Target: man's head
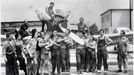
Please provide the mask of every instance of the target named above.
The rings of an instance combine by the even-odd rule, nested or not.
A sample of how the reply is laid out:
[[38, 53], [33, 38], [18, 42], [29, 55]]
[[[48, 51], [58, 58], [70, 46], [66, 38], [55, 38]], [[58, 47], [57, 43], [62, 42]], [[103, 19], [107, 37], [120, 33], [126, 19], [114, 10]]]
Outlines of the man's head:
[[55, 14], [53, 12], [51, 15], [52, 20], [53, 19], [55, 18]]
[[32, 29], [32, 38], [37, 37], [37, 30], [36, 29]]
[[21, 38], [20, 34], [18, 33], [15, 34], [15, 39], [18, 40], [16, 39], [20, 40]]
[[123, 36], [125, 35], [125, 31], [123, 30], [121, 30], [120, 35]]
[[40, 37], [45, 38], [45, 34], [42, 30], [41, 35], [42, 36]]
[[53, 8], [54, 4], [54, 2], [50, 2], [50, 7]]
[[6, 35], [7, 40], [11, 40], [12, 37], [11, 32], [7, 32]]
[[28, 21], [26, 20], [24, 20], [24, 23], [28, 23]]
[[84, 22], [84, 18], [82, 17], [79, 19], [80, 23], [83, 23]]
[[82, 32], [77, 32], [77, 34], [80, 38], [83, 37], [83, 36]]
[[104, 30], [102, 28], [99, 32], [99, 33], [102, 37], [104, 34]]

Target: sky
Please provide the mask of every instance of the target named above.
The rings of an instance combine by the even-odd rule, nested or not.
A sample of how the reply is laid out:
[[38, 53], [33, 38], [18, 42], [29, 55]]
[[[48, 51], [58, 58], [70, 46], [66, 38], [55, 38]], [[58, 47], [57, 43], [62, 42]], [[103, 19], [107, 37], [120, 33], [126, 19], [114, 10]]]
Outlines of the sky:
[[99, 15], [109, 9], [128, 9], [129, 7], [129, 0], [1, 0], [1, 19], [2, 23], [4, 21], [22, 21], [26, 19], [27, 20], [38, 20], [38, 18], [33, 9], [29, 8], [32, 6], [34, 6], [38, 8], [39, 9], [43, 10], [48, 6], [50, 2], [54, 2], [55, 4], [54, 9], [60, 9], [65, 12], [67, 11], [71, 11], [71, 13], [68, 19], [70, 23], [78, 23], [80, 17], [84, 17], [85, 18], [85, 22], [88, 22], [89, 24], [90, 25], [94, 23], [95, 23], [99, 26], [100, 26], [101, 16]]

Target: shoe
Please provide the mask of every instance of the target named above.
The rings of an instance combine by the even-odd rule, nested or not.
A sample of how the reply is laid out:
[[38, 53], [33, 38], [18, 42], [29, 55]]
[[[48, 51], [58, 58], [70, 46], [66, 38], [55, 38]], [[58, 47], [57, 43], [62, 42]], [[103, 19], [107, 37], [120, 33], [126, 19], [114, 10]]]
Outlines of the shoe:
[[124, 70], [124, 73], [127, 73], [127, 70]]
[[82, 74], [83, 70], [82, 68], [80, 71], [80, 74]]
[[120, 69], [115, 72], [122, 72], [122, 70]]
[[104, 73], [107, 73], [109, 71], [104, 71]]
[[86, 70], [85, 68], [83, 72], [86, 72]]
[[101, 70], [96, 71], [99, 73], [101, 73]]
[[90, 68], [88, 71], [88, 72], [92, 72]]
[[55, 73], [51, 73], [51, 75], [55, 75]]

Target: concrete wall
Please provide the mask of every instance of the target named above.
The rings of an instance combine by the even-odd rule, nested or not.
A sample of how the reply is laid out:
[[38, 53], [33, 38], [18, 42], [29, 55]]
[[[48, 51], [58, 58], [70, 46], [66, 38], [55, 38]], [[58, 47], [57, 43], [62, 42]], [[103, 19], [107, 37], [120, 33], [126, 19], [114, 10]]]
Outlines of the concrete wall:
[[102, 15], [101, 16], [101, 29], [104, 29], [105, 31], [105, 33], [109, 33], [109, 32], [111, 29], [111, 20], [112, 22], [111, 17], [111, 10], [106, 12]]
[[129, 10], [113, 10], [112, 13], [112, 31], [117, 27], [125, 27], [129, 28], [130, 26], [130, 21]]
[[[112, 9], [112, 10], [107, 11], [101, 15], [101, 28], [105, 30], [105, 33], [112, 33], [115, 28], [118, 27], [125, 27], [130, 28], [130, 17], [129, 13], [130, 15], [129, 10], [125, 9], [118, 9], [120, 10], [116, 9]], [[104, 19], [104, 23], [103, 21]]]

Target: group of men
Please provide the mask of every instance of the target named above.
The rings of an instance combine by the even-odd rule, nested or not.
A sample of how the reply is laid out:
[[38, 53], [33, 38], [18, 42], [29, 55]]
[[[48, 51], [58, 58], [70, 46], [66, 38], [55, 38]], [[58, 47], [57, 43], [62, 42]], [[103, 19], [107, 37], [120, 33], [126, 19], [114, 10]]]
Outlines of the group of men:
[[[81, 44], [72, 40], [73, 39], [68, 36], [69, 33], [63, 33], [59, 26], [60, 23], [62, 27], [66, 28], [67, 26], [67, 20], [68, 14], [67, 16], [63, 16], [57, 15], [53, 12], [53, 8], [54, 4], [55, 3], [51, 2], [49, 7], [45, 9], [47, 13], [51, 18], [51, 20], [41, 20], [42, 24], [42, 29], [39, 33], [36, 29], [33, 29], [30, 33], [28, 30], [27, 32], [28, 28], [27, 22], [22, 25], [19, 31], [14, 34], [14, 35], [10, 33], [11, 32], [6, 33], [7, 40], [6, 41], [3, 45], [3, 53], [6, 63], [6, 74], [9, 75], [19, 75], [17, 60], [19, 61], [20, 69], [24, 70], [25, 74], [26, 75], [43, 75], [47, 74], [47, 75], [51, 74], [55, 74], [55, 70], [57, 67], [57, 74], [59, 74], [62, 72], [70, 72], [70, 48], [74, 47], [76, 49], [76, 53], [77, 69], [78, 74], [81, 74], [83, 71], [92, 72], [96, 71], [101, 72], [102, 63], [104, 65], [104, 69], [106, 73], [108, 70], [108, 65], [107, 61], [108, 55], [106, 47], [109, 44], [114, 42], [109, 38], [104, 35], [104, 31], [102, 30], [99, 31], [100, 36], [98, 38], [94, 38], [89, 32], [88, 26], [84, 23], [84, 18], [80, 18], [80, 23], [76, 24], [71, 24], [73, 25], [77, 25], [78, 27], [78, 32], [75, 34], [78, 36], [84, 41], [84, 45]], [[128, 40], [125, 36], [125, 32], [121, 30], [121, 35], [118, 41], [117, 46], [115, 49], [117, 50], [118, 58], [118, 62], [119, 68], [118, 72], [122, 72], [121, 66], [123, 61], [125, 71], [123, 72], [127, 72], [127, 54]], [[27, 35], [31, 35], [31, 38], [26, 41], [26, 44], [22, 44], [24, 43], [22, 42], [24, 37], [29, 36]], [[45, 24], [47, 27], [46, 31], [44, 28]], [[85, 31], [85, 28], [87, 28], [88, 32]], [[26, 59], [23, 59], [25, 55]]]

